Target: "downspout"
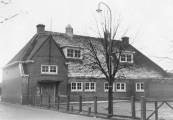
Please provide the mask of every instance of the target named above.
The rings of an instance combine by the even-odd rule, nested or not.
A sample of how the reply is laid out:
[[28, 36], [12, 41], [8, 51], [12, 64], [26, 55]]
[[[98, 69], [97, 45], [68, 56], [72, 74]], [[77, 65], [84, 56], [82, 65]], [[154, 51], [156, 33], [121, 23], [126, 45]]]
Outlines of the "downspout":
[[69, 77], [70, 75], [68, 67], [69, 63], [67, 61], [65, 64], [67, 67], [67, 95], [70, 95], [69, 82]]

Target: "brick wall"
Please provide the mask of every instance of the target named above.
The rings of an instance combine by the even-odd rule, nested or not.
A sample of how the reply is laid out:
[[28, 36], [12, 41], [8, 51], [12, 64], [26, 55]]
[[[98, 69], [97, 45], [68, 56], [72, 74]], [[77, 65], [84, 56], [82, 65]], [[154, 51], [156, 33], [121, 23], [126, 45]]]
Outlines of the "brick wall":
[[[26, 73], [30, 75], [29, 82], [29, 91], [30, 95], [36, 94], [37, 92], [37, 87], [40, 87], [39, 82], [42, 81], [46, 80], [49, 81], [56, 81], [60, 83], [59, 90], [58, 92], [62, 94], [67, 94], [67, 76], [68, 72], [67, 71], [67, 67], [65, 64], [65, 60], [63, 57], [63, 56], [53, 41], [51, 41], [51, 49], [50, 47], [49, 40], [47, 40], [34, 55], [31, 59], [34, 60], [34, 63], [30, 64], [27, 64], [25, 67], [26, 69]], [[41, 74], [41, 65], [50, 65], [48, 64], [53, 65], [57, 65], [58, 67], [58, 74], [56, 75], [47, 75]], [[49, 62], [50, 60], [50, 64]], [[49, 51], [50, 50], [52, 51]]]
[[[118, 98], [125, 97], [129, 97], [134, 96], [135, 98], [139, 98], [142, 96], [144, 96], [148, 98], [152, 98], [161, 99], [166, 98], [164, 99], [173, 98], [173, 80], [162, 80], [158, 79], [154, 80], [148, 79], [131, 79], [129, 80], [117, 80], [113, 83], [120, 82], [126, 83], [126, 92], [117, 92], [116, 89], [113, 93], [113, 97]], [[96, 82], [96, 92], [87, 92], [83, 90], [82, 92], [70, 92], [71, 97], [71, 101], [74, 101], [79, 100], [78, 96], [81, 95], [83, 96], [83, 100], [85, 101], [89, 100], [93, 100], [94, 95], [95, 96], [99, 97], [98, 100], [107, 100], [108, 96], [108, 92], [104, 92], [104, 82], [108, 82], [104, 79], [90, 79], [70, 78], [69, 83], [69, 88], [71, 88], [70, 83], [73, 82], [82, 82], [86, 81], [91, 82]], [[136, 83], [138, 83], [140, 82], [144, 83], [144, 91], [138, 92], [140, 91], [136, 91]], [[84, 89], [84, 86], [83, 87]]]
[[5, 102], [16, 103], [21, 103], [21, 95], [26, 93], [26, 87], [25, 89], [26, 82], [26, 78], [22, 78], [20, 74], [19, 67], [17, 63], [16, 65], [9, 68], [3, 69], [2, 84], [2, 91], [1, 100]]

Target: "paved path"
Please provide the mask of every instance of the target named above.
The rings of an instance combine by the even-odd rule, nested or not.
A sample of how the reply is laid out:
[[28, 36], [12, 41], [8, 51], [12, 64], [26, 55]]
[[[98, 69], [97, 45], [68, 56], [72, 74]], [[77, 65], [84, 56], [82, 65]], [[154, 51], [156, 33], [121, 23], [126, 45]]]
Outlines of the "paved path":
[[[0, 102], [0, 120], [97, 120], [100, 118], [97, 118], [85, 116], [76, 115], [63, 113], [56, 111], [49, 110], [43, 109], [41, 109], [30, 107], [20, 105], [4, 103]], [[99, 120], [103, 120], [105, 119], [101, 119]]]

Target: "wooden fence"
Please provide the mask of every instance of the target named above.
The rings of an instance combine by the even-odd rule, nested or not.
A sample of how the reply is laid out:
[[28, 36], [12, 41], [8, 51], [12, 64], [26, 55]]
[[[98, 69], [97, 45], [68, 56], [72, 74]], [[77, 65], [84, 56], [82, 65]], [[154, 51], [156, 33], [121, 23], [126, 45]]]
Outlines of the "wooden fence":
[[[94, 96], [92, 101], [83, 101], [84, 96], [76, 96], [74, 97], [78, 97], [78, 102], [72, 102], [71, 103], [70, 98], [75, 96], [63, 95], [57, 95], [57, 97], [52, 96], [50, 95], [46, 96], [40, 95], [33, 95], [33, 96], [23, 96], [23, 98], [28, 98], [30, 97], [30, 100], [32, 97], [32, 105], [35, 106], [41, 107], [45, 107], [49, 109], [54, 109], [74, 113], [81, 113], [91, 115], [103, 115], [107, 116], [107, 113], [105, 112], [103, 113], [99, 111], [98, 107], [103, 101], [101, 102], [100, 100], [104, 98]], [[142, 99], [136, 99], [132, 96], [133, 97], [125, 97], [117, 98], [113, 98], [113, 100], [117, 101], [121, 100], [122, 101], [130, 102], [130, 111], [127, 112], [132, 113], [128, 116], [116, 115], [114, 114], [113, 116], [129, 117], [130, 118], [136, 119], [136, 102], [140, 103], [141, 107], [140, 105], [141, 112], [140, 114], [141, 120], [148, 120], [153, 116], [155, 115], [155, 120], [158, 120], [158, 112], [159, 108], [161, 108], [163, 104], [165, 104], [171, 108], [173, 111], [173, 107], [169, 104], [169, 102], [173, 102], [173, 100], [168, 99], [166, 100], [150, 99], [143, 97], [140, 98]], [[146, 106], [147, 102], [154, 103], [154, 111], [150, 114], [147, 117], [146, 110], [147, 112]], [[46, 101], [43, 100], [44, 97], [47, 97]], [[157, 104], [161, 103], [160, 104], [160, 105]], [[26, 101], [25, 103], [27, 103]], [[117, 104], [119, 104], [118, 102]], [[91, 103], [88, 103], [89, 102]]]
[[[165, 104], [171, 108], [173, 111], [173, 107], [169, 104], [169, 102], [173, 102], [173, 99], [150, 99], [142, 97], [141, 98], [141, 120], [149, 120], [154, 114], [155, 116], [155, 120], [158, 120], [158, 114], [159, 116], [158, 111], [162, 106], [164, 105], [162, 104]], [[153, 102], [154, 104], [154, 110], [148, 117], [146, 114], [146, 110], [147, 112], [146, 106], [147, 102]], [[161, 103], [160, 104], [160, 105], [157, 104]]]

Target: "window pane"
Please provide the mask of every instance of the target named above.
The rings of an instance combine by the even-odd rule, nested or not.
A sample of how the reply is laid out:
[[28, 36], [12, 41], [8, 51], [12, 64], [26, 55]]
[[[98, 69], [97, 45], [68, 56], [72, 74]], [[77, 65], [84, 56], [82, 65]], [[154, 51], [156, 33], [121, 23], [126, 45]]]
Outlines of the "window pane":
[[71, 85], [72, 85], [71, 89], [74, 90], [76, 90], [76, 83], [72, 83]]
[[94, 90], [94, 83], [91, 83], [91, 90]]
[[105, 90], [108, 90], [108, 83], [105, 83]]
[[75, 50], [75, 57], [80, 58], [81, 55], [79, 54], [81, 53], [80, 50]]
[[80, 90], [81, 90], [81, 83], [77, 83], [77, 89]]
[[127, 62], [131, 62], [132, 60], [132, 59], [131, 55], [127, 55]]
[[121, 55], [121, 61], [127, 61], [125, 59], [125, 55]]
[[120, 83], [117, 83], [117, 88], [119, 91], [120, 87]]
[[50, 66], [50, 72], [56, 73], [56, 66]]
[[121, 90], [124, 90], [124, 84], [122, 82], [121, 86]]
[[138, 82], [137, 87], [137, 89], [140, 90], [140, 84]]
[[141, 83], [141, 90], [144, 90], [144, 85], [145, 84]]
[[72, 49], [67, 49], [67, 57], [73, 57], [73, 54], [74, 50]]
[[50, 72], [48, 70], [49, 66], [42, 66], [42, 72]]
[[85, 83], [85, 89], [87, 89], [88, 91], [89, 87], [89, 83]]

